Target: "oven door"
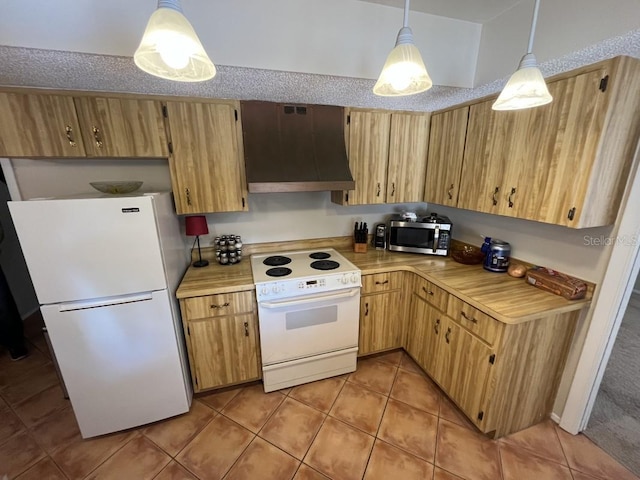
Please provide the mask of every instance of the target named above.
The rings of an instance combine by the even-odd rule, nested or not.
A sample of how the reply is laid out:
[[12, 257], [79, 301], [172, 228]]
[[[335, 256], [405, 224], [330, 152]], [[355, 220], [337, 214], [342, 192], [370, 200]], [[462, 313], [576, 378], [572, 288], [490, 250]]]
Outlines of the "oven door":
[[268, 365], [358, 346], [360, 288], [350, 288], [334, 291], [262, 302], [258, 303], [262, 365]]

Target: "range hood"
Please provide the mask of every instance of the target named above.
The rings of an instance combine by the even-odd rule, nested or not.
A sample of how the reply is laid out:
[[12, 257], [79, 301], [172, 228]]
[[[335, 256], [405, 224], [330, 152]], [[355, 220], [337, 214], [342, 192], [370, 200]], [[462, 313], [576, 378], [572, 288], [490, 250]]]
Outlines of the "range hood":
[[241, 105], [244, 151], [248, 188], [250, 193], [320, 191], [331, 190], [351, 190], [355, 188], [355, 183], [351, 174], [346, 153], [344, 130], [344, 112], [342, 107], [319, 105], [307, 105], [254, 101], [242, 101]]

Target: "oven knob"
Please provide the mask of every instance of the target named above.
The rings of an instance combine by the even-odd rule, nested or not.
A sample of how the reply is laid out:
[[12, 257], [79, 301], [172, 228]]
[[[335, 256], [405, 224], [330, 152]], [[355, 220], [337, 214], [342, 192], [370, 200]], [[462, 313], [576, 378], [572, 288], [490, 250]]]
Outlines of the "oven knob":
[[347, 275], [344, 275], [341, 280], [343, 284], [347, 284], [349, 283], [349, 279], [348, 279]]
[[358, 276], [357, 274], [353, 274], [351, 277], [351, 283], [358, 283]]
[[279, 289], [277, 285], [274, 285], [272, 288], [273, 293], [278, 293]]
[[268, 287], [264, 286], [263, 286], [261, 290], [261, 292], [263, 295], [267, 295], [269, 292], [269, 291]]

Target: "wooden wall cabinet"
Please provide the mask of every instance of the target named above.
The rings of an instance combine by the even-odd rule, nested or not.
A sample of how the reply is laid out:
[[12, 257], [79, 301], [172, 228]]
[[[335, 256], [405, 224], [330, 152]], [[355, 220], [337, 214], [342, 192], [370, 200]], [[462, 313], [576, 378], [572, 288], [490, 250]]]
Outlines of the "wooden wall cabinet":
[[332, 201], [344, 205], [356, 205], [413, 202], [421, 202], [423, 194], [426, 168], [430, 113], [394, 112], [378, 110], [347, 109], [346, 143], [350, 169], [356, 184], [355, 190], [332, 192]]
[[261, 378], [257, 315], [255, 305], [255, 297], [252, 291], [180, 299], [180, 305], [187, 344], [191, 373], [195, 392], [241, 383]]
[[172, 150], [169, 160], [173, 190], [178, 214], [189, 214], [215, 212], [244, 211], [248, 210], [247, 197], [247, 188], [240, 121], [239, 102], [235, 101], [202, 103], [190, 102], [166, 102]]
[[389, 273], [375, 274], [362, 276], [362, 289], [360, 309], [359, 342], [358, 356], [402, 347], [403, 342], [403, 308], [399, 307], [404, 303], [401, 289], [403, 280], [403, 272], [391, 272]]

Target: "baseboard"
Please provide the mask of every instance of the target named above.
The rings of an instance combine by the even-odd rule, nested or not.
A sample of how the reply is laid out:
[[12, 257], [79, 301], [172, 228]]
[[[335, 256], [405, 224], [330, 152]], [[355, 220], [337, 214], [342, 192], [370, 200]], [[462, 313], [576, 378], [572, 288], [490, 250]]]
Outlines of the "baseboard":
[[555, 413], [551, 413], [550, 417], [552, 421], [553, 421], [557, 424], [559, 424], [561, 419], [560, 420], [560, 416]]

